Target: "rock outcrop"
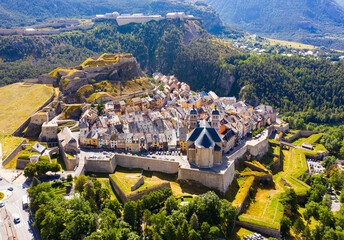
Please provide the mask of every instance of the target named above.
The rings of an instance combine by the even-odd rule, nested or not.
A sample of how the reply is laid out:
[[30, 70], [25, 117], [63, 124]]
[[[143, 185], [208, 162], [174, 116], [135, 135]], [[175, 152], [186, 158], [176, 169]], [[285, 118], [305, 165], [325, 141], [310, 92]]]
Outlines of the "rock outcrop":
[[135, 58], [130, 54], [114, 55], [116, 54], [104, 54], [96, 60], [92, 59], [93, 58], [87, 60], [82, 64], [72, 69], [57, 69], [49, 74], [49, 76], [43, 75], [40, 77], [41, 81], [50, 81], [52, 77], [55, 79], [54, 83], [59, 82], [59, 86], [64, 96], [67, 96], [76, 93], [81, 87], [90, 83], [95, 80], [96, 82], [105, 80], [114, 81], [126, 81], [138, 78], [145, 77], [145, 75], [141, 69]]

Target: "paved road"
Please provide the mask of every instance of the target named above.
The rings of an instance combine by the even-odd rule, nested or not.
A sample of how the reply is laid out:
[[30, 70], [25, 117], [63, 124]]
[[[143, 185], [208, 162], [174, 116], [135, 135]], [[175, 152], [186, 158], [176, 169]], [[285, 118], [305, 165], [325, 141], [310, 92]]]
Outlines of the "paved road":
[[[37, 228], [32, 226], [33, 220], [29, 217], [29, 212], [22, 207], [22, 196], [27, 195], [26, 189], [29, 187], [27, 183], [19, 182], [10, 183], [4, 179], [0, 181], [0, 191], [5, 193], [6, 197], [2, 200], [6, 205], [0, 209], [0, 222], [1, 220], [0, 229], [0, 240], [6, 240], [10, 237], [13, 236], [20, 240], [41, 240]], [[16, 224], [13, 221], [13, 214], [19, 214], [21, 222]], [[11, 191], [6, 190], [11, 186], [15, 190]]]

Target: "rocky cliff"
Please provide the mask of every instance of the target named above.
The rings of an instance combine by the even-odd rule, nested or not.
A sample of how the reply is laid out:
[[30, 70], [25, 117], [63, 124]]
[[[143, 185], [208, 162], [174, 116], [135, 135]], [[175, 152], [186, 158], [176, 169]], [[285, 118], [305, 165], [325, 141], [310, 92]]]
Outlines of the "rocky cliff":
[[50, 73], [49, 76], [41, 76], [42, 81], [46, 79], [50, 80], [52, 76], [55, 80], [54, 83], [59, 82], [59, 87], [64, 96], [67, 96], [76, 93], [81, 87], [93, 82], [97, 82], [105, 80], [112, 81], [126, 81], [140, 78], [145, 77], [145, 75], [138, 64], [135, 58], [130, 54], [124, 54], [120, 55], [112, 54], [104, 54], [97, 59], [91, 58], [87, 60], [82, 64], [72, 69], [57, 69]]

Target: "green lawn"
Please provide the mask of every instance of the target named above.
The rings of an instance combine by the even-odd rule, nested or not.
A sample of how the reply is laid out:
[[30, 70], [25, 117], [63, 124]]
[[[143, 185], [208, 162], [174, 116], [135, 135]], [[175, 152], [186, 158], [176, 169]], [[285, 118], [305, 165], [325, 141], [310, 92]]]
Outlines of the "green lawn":
[[315, 143], [318, 139], [322, 137], [323, 133], [317, 133], [319, 134], [314, 134], [307, 138], [300, 138], [294, 141], [292, 144], [299, 146], [302, 146], [303, 143], [306, 143], [315, 144]]

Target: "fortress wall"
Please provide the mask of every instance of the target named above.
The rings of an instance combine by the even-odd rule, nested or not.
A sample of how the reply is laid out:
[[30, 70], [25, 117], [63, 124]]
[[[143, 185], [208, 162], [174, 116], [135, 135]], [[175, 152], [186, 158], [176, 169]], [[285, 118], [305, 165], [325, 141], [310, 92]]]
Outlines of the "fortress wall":
[[269, 228], [245, 222], [237, 221], [235, 221], [235, 225], [243, 227], [252, 231], [260, 233], [266, 235], [274, 237], [279, 239], [281, 235], [280, 234], [280, 230], [278, 229]]
[[30, 164], [30, 160], [26, 159], [19, 159], [18, 157], [17, 162], [16, 169], [24, 169], [29, 162]]
[[127, 197], [128, 200], [136, 201], [140, 199], [145, 195], [147, 195], [152, 192], [160, 190], [164, 188], [171, 188], [170, 183], [168, 182], [164, 183], [163, 183], [157, 186], [152, 187], [148, 189], [146, 189], [130, 195], [128, 196]]
[[87, 172], [106, 173], [113, 173], [117, 165], [116, 162], [115, 158], [115, 154], [109, 159], [101, 159], [97, 160], [93, 159], [91, 160], [85, 159], [85, 169]]
[[268, 139], [263, 139], [265, 140], [261, 141], [254, 145], [248, 144], [248, 151], [249, 151], [251, 155], [256, 156], [261, 156], [268, 152], [269, 144]]
[[[220, 190], [223, 193], [227, 190], [225, 184], [224, 174], [206, 171], [202, 171], [198, 169], [190, 169], [180, 168], [178, 174], [178, 179], [181, 180], [192, 180], [200, 183], [207, 187]], [[230, 179], [233, 180], [234, 174]], [[229, 180], [229, 178], [226, 182], [227, 185], [229, 181]], [[234, 163], [233, 165], [232, 163], [233, 167], [234, 169]]]
[[113, 165], [111, 160], [86, 160], [85, 163], [85, 169], [87, 172], [106, 173], [113, 173], [117, 164]]
[[27, 142], [25, 138], [9, 155], [2, 161], [2, 166], [4, 166], [10, 162], [23, 148], [22, 149], [23, 144], [26, 144]]
[[231, 184], [235, 176], [235, 165], [234, 161], [233, 161], [228, 168], [224, 173], [223, 180], [224, 184], [223, 185], [224, 188], [221, 190], [220, 191], [222, 192], [226, 192]]
[[303, 137], [301, 138], [306, 138], [314, 134], [320, 133], [316, 131], [309, 131], [301, 130], [292, 136], [288, 138], [284, 139], [283, 140], [290, 143], [294, 141], [295, 139], [299, 138]]
[[131, 156], [120, 154], [115, 154], [115, 160], [116, 164], [123, 167], [132, 168], [138, 168], [151, 171], [155, 171], [167, 173], [172, 174], [178, 173], [179, 164], [178, 162], [162, 160], [158, 159], [148, 158], [135, 156]]
[[109, 176], [110, 182], [115, 191], [117, 195], [120, 199], [122, 203], [128, 202], [126, 201], [128, 200], [125, 194], [117, 184], [112, 178], [113, 177]]

